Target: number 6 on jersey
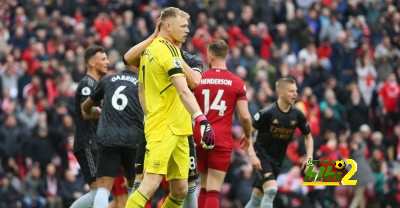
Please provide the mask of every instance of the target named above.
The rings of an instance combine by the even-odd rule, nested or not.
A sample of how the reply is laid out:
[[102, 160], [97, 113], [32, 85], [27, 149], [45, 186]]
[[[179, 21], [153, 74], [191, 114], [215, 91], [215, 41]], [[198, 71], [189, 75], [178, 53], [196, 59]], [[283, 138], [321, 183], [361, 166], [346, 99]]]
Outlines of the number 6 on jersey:
[[[128, 103], [128, 98], [123, 94], [121, 94], [121, 90], [122, 91], [127, 87], [125, 86], [119, 86], [114, 93], [111, 100], [112, 106], [117, 110], [124, 110], [124, 109]], [[119, 100], [121, 100], [121, 104], [118, 103]]]

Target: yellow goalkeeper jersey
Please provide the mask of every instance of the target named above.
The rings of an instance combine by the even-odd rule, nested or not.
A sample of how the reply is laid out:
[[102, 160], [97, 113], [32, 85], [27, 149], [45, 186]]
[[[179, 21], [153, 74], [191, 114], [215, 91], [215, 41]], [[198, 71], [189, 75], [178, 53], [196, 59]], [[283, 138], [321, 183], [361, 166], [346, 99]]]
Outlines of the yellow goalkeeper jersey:
[[175, 135], [192, 135], [191, 117], [181, 101], [176, 89], [170, 79], [176, 76], [185, 76], [183, 70], [183, 60], [179, 49], [171, 44], [162, 37], [156, 37], [146, 49], [141, 56], [140, 63], [139, 82], [143, 84], [146, 107], [146, 114], [145, 129], [146, 139], [152, 138], [156, 139], [159, 138], [161, 139], [167, 127], [169, 127]]

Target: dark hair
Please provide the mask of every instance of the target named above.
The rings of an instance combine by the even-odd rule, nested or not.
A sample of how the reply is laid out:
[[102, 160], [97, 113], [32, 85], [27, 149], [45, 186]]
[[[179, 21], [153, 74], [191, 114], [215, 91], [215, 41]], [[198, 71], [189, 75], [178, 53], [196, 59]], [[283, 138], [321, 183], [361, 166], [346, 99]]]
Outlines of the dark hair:
[[102, 52], [101, 53], [105, 52], [105, 51], [104, 47], [96, 45], [91, 45], [93, 46], [89, 46], [85, 51], [84, 55], [84, 59], [86, 64], [88, 63], [89, 59], [96, 55], [98, 52]]
[[227, 44], [224, 40], [220, 39], [218, 39], [211, 42], [208, 47], [208, 51], [217, 57], [225, 59], [228, 53], [228, 50], [229, 48]]

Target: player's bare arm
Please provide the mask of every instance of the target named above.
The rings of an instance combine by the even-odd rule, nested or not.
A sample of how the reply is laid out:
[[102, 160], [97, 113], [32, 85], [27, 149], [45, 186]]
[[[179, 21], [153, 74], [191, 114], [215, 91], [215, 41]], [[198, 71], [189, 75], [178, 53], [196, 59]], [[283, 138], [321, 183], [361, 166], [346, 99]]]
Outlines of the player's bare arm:
[[314, 146], [313, 138], [310, 132], [309, 134], [305, 135], [304, 136], [306, 148], [306, 157], [303, 162], [301, 167], [303, 170], [306, 166], [308, 159], [308, 158], [312, 158], [313, 154], [313, 150]]
[[[252, 167], [256, 170], [260, 170], [261, 172], [262, 168], [261, 163], [255, 152], [253, 142], [250, 142], [247, 151]], [[251, 128], [251, 135], [254, 134], [257, 130], [256, 128], [252, 127]], [[245, 135], [242, 136], [245, 137]]]
[[179, 96], [181, 100], [181, 101], [190, 114], [191, 115], [195, 114], [196, 112], [200, 112], [201, 110], [192, 92], [189, 90], [188, 85], [185, 78], [182, 76], [176, 76], [171, 78], [171, 81], [175, 87]]
[[252, 143], [251, 130], [252, 126], [252, 122], [250, 114], [248, 110], [248, 104], [247, 100], [240, 100], [236, 102], [236, 103], [239, 114], [240, 120], [241, 125], [244, 132], [244, 136], [241, 141], [241, 148], [245, 150], [249, 147], [250, 143]]
[[126, 65], [129, 65], [138, 66], [140, 62], [140, 57], [144, 50], [150, 45], [153, 40], [153, 39], [157, 37], [160, 30], [161, 19], [160, 21], [160, 18], [157, 22], [156, 28], [155, 29], [152, 35], [151, 34], [148, 38], [134, 46], [125, 53], [124, 58]]
[[99, 107], [94, 106], [94, 101], [89, 97], [82, 103], [81, 104], [81, 109], [82, 115], [84, 120], [95, 120], [99, 119], [101, 112], [101, 108]]

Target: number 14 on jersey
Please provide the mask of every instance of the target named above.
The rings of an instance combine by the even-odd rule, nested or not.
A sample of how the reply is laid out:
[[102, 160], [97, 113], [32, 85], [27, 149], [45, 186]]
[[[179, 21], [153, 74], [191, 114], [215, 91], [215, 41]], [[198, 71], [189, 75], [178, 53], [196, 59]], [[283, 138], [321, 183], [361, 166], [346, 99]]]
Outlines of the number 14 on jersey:
[[207, 115], [210, 109], [219, 111], [219, 116], [223, 116], [224, 114], [224, 112], [227, 108], [225, 100], [221, 100], [222, 97], [224, 92], [222, 89], [218, 90], [217, 94], [214, 100], [212, 100], [212, 103], [210, 107], [210, 90], [208, 89], [204, 89], [203, 88], [202, 93], [204, 96], [204, 114]]

